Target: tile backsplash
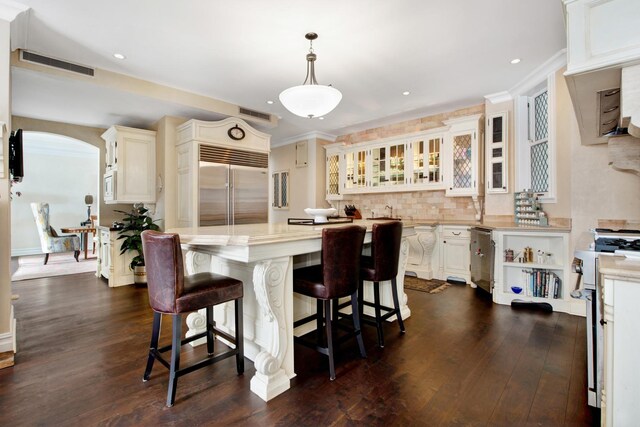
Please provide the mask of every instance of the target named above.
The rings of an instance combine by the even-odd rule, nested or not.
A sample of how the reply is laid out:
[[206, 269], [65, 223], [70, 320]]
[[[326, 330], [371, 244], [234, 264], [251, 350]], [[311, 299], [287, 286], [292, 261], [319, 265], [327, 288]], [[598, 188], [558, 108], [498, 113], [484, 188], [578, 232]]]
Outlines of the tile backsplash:
[[338, 209], [339, 215], [344, 215], [344, 205], [355, 205], [364, 218], [384, 216], [391, 216], [391, 210], [385, 206], [393, 207], [393, 216], [411, 220], [457, 219], [464, 220], [475, 220], [476, 211], [471, 197], [445, 197], [445, 190], [431, 190], [424, 191], [389, 193], [360, 194], [346, 195], [344, 200], [333, 202], [332, 206]]

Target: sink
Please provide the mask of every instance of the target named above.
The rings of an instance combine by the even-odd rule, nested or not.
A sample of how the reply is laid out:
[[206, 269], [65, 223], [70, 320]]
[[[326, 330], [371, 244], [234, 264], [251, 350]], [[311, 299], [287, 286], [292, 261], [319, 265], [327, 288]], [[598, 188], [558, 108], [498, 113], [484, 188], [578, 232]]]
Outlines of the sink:
[[366, 219], [371, 220], [392, 220], [401, 221], [401, 218], [397, 217], [396, 218], [386, 217], [371, 217]]

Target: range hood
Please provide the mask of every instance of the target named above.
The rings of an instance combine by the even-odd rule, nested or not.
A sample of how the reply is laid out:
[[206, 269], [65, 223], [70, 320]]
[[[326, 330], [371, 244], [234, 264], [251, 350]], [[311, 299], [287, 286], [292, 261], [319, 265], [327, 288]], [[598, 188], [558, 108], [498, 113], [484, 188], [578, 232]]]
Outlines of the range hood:
[[621, 100], [621, 68], [611, 68], [601, 70], [565, 76], [578, 123], [582, 145], [604, 144], [608, 142], [608, 135], [616, 130], [620, 124]]

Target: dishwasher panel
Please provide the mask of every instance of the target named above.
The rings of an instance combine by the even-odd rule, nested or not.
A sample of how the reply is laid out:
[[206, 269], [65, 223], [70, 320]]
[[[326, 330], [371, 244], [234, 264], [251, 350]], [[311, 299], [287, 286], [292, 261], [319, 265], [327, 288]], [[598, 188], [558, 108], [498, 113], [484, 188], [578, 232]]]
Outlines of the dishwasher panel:
[[492, 294], [494, 280], [494, 267], [495, 245], [491, 237], [491, 230], [482, 228], [472, 228], [470, 238], [471, 242], [470, 246], [471, 270], [471, 282], [475, 284], [480, 288]]

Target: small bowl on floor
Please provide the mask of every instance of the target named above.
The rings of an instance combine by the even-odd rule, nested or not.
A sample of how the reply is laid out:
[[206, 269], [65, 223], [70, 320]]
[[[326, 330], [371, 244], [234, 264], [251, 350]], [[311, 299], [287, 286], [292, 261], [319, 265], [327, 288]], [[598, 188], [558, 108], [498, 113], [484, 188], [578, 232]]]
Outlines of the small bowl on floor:
[[522, 292], [522, 288], [517, 286], [511, 286], [511, 290], [516, 294], [520, 294]]

